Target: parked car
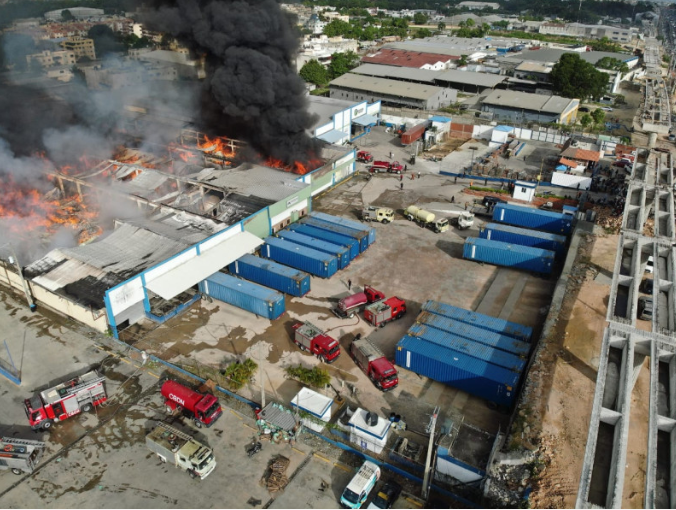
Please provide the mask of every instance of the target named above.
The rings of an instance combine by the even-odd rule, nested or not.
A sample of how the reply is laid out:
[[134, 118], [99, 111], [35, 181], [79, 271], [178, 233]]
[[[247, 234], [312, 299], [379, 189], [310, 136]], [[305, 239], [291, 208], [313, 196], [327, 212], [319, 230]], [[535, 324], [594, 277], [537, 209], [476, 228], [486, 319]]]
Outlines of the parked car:
[[645, 272], [652, 274], [654, 271], [654, 261], [652, 256], [649, 256], [648, 260], [646, 264]]
[[578, 111], [583, 113], [590, 112], [590, 108], [586, 107], [581, 107], [577, 109], [579, 110]]
[[643, 280], [639, 286], [639, 290], [644, 293], [652, 295], [653, 294], [654, 280], [650, 278], [647, 278]]
[[652, 320], [653, 314], [653, 298], [643, 296], [638, 299], [638, 310], [637, 317], [642, 320]]
[[383, 485], [372, 502], [369, 504], [368, 509], [390, 509], [398, 498], [402, 491], [402, 487], [397, 483], [393, 481], [389, 481]]
[[611, 107], [603, 107], [600, 109], [606, 112], [612, 112], [613, 110], [613, 108]]

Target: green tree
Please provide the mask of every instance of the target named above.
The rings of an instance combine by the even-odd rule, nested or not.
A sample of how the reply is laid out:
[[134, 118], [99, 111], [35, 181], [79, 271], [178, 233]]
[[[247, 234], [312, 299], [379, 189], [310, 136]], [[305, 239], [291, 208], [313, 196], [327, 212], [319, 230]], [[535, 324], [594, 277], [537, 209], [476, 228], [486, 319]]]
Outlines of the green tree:
[[505, 30], [507, 29], [509, 25], [509, 21], [505, 20], [501, 20], [501, 21], [494, 22], [493, 25], [494, 27], [500, 29]]
[[416, 13], [413, 18], [414, 24], [419, 25], [423, 25], [427, 23], [428, 19], [428, 18], [425, 14], [421, 13]]
[[465, 25], [465, 26], [470, 28], [476, 25], [473, 19], [470, 18], [466, 20]]
[[442, 31], [446, 29], [446, 24], [443, 22], [439, 22], [437, 27], [439, 31]]
[[346, 36], [352, 33], [352, 25], [344, 21], [336, 19], [328, 23], [324, 28], [323, 33], [329, 37], [342, 36]]
[[579, 121], [583, 128], [583, 130], [588, 128], [591, 124], [593, 120], [591, 116], [587, 113], [585, 113], [580, 119]]
[[327, 69], [319, 62], [316, 59], [312, 59], [303, 65], [299, 73], [302, 79], [308, 83], [311, 83], [319, 87], [325, 85], [328, 81], [329, 77]]
[[618, 71], [623, 74], [626, 74], [629, 70], [628, 65], [624, 62], [618, 59], [610, 57], [605, 57], [596, 62], [596, 67], [602, 69], [614, 70]]
[[591, 112], [591, 117], [595, 125], [598, 125], [604, 122], [605, 118], [605, 111], [599, 108], [598, 108]]
[[550, 74], [550, 77], [555, 93], [566, 97], [584, 99], [591, 97], [597, 98], [605, 93], [609, 78], [609, 75], [596, 69], [593, 65], [581, 59], [577, 53], [565, 53], [554, 66]]
[[351, 51], [343, 53], [334, 53], [331, 57], [331, 62], [328, 67], [328, 73], [331, 80], [335, 79], [341, 76], [357, 66], [359, 62], [359, 56], [355, 53]]
[[429, 29], [425, 28], [419, 28], [413, 35], [414, 38], [421, 38], [430, 37], [433, 35], [431, 31]]
[[71, 21], [75, 19], [75, 18], [71, 12], [70, 10], [66, 9], [61, 11], [61, 15], [62, 21]]
[[621, 46], [613, 42], [607, 37], [603, 37], [602, 39], [589, 41], [586, 44], [591, 47], [594, 51], [615, 52], [621, 52], [622, 50]]
[[461, 66], [466, 66], [468, 62], [468, 55], [461, 55], [460, 59], [458, 61], [458, 66], [463, 67]]

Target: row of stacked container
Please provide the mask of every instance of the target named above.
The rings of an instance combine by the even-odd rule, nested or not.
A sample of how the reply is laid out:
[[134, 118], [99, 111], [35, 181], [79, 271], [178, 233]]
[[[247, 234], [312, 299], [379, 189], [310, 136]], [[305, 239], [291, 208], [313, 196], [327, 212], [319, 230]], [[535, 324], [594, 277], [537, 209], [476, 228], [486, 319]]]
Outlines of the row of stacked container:
[[397, 345], [395, 356], [396, 364], [411, 371], [457, 388], [508, 408], [513, 404], [521, 375], [525, 369], [530, 349], [530, 338], [533, 330], [526, 326], [495, 318], [435, 301], [426, 301], [415, 323]]
[[511, 204], [501, 203], [496, 205], [493, 214], [493, 221], [481, 229], [479, 238], [467, 238], [463, 250], [463, 257], [467, 259], [547, 274], [552, 273], [556, 256], [564, 254], [566, 249], [566, 235], [570, 233], [574, 216], [567, 211], [563, 213], [542, 210]]
[[339, 270], [348, 266], [351, 261], [375, 242], [375, 229], [357, 222], [321, 213], [311, 213], [309, 217], [277, 233], [277, 237], [267, 237], [260, 249], [260, 256], [245, 255], [228, 266], [228, 272], [241, 278], [218, 272], [199, 284], [200, 292], [206, 295], [271, 319], [278, 317], [286, 310], [283, 293], [298, 297], [305, 296], [310, 290], [310, 274], [328, 279]]

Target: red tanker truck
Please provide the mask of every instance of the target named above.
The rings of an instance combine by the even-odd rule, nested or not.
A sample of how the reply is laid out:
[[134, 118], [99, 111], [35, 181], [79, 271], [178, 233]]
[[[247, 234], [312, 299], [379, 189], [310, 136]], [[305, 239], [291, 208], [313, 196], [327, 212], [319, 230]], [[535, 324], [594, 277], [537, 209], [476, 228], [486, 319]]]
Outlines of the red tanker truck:
[[180, 409], [183, 414], [193, 420], [196, 427], [200, 428], [204, 425], [210, 427], [222, 415], [222, 409], [218, 400], [214, 395], [199, 393], [172, 380], [168, 380], [162, 384], [161, 391], [162, 396], [166, 398], [165, 405], [168, 413], [173, 413], [176, 409]]
[[385, 295], [381, 292], [375, 289], [370, 286], [366, 285], [363, 292], [354, 294], [341, 299], [338, 303], [337, 307], [333, 309], [334, 314], [341, 318], [353, 317], [358, 312], [366, 305], [384, 299]]

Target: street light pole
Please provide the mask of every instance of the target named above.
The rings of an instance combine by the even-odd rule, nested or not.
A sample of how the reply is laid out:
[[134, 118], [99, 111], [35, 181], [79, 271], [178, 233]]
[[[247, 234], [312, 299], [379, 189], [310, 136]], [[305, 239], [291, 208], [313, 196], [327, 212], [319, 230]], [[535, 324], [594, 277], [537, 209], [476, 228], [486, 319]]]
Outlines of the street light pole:
[[430, 436], [427, 453], [426, 460], [422, 490], [422, 497], [426, 500], [429, 494], [430, 477], [431, 469], [431, 464], [434, 442], [436, 422], [440, 408], [437, 406], [434, 410], [430, 423], [428, 427]]

